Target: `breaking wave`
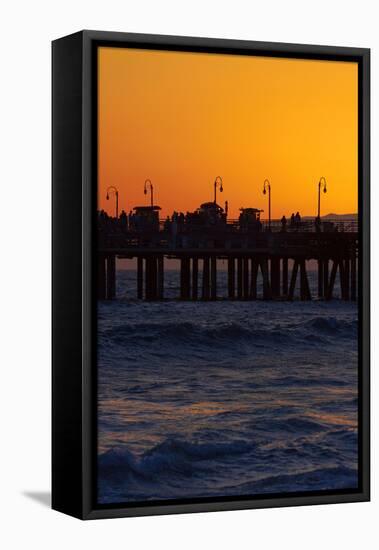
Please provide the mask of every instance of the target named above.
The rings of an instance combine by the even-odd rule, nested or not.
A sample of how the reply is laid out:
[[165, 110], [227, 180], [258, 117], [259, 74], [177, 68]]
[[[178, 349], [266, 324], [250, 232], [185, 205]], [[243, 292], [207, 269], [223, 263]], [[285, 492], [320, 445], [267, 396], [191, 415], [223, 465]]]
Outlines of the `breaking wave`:
[[240, 343], [251, 345], [259, 344], [292, 345], [300, 340], [309, 345], [332, 341], [337, 337], [341, 339], [350, 338], [357, 335], [358, 325], [357, 321], [340, 320], [334, 317], [317, 317], [300, 324], [270, 326], [266, 324], [252, 323], [247, 319], [244, 323], [240, 322], [222, 322], [216, 325], [211, 325], [200, 322], [188, 321], [175, 321], [163, 320], [159, 323], [142, 322], [133, 324], [126, 323], [104, 329], [102, 336], [111, 343], [124, 346], [130, 344], [144, 346], [157, 343], [163, 343], [167, 346], [174, 345], [180, 346], [193, 345], [213, 347], [234, 347]]

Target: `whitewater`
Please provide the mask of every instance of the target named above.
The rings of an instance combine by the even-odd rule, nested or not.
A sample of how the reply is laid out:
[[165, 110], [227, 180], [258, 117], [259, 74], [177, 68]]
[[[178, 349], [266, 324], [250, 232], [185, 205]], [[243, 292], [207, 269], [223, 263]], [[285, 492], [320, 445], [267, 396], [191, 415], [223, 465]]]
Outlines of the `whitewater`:
[[[340, 300], [303, 302], [230, 301], [221, 299], [215, 302], [182, 302], [175, 299], [178, 287], [178, 273], [174, 270], [166, 274], [166, 301], [149, 303], [132, 298], [136, 284], [134, 271], [118, 270], [117, 275], [117, 300], [98, 303], [98, 502], [104, 504], [176, 499], [258, 495], [357, 488], [357, 470], [358, 452], [357, 432], [358, 392], [358, 309], [355, 303]], [[226, 273], [219, 273], [220, 297], [226, 292]], [[315, 293], [316, 276], [311, 273], [311, 287]]]

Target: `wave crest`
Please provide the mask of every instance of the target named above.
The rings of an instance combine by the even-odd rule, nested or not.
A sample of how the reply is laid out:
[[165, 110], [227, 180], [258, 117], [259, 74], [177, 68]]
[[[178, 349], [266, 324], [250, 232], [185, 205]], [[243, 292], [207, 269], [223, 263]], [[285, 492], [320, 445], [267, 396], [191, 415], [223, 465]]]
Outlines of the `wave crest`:
[[100, 455], [98, 461], [100, 471], [107, 472], [107, 476], [111, 472], [118, 474], [128, 475], [132, 474], [148, 478], [154, 477], [158, 474], [171, 473], [179, 473], [183, 475], [191, 475], [199, 466], [198, 462], [214, 460], [227, 456], [243, 454], [251, 450], [253, 445], [242, 441], [215, 444], [209, 443], [196, 443], [183, 441], [175, 439], [167, 439], [147, 451], [139, 457], [134, 455], [125, 448], [118, 448], [112, 449]]

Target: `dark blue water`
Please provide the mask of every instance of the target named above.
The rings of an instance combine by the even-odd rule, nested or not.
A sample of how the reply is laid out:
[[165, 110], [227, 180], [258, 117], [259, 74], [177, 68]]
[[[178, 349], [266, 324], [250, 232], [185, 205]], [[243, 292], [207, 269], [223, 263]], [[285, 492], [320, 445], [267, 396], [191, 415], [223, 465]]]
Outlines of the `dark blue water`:
[[[118, 300], [99, 303], [99, 352], [98, 363], [99, 385], [99, 459], [98, 500], [102, 503], [130, 502], [142, 500], [203, 497], [350, 488], [357, 487], [357, 305], [337, 300], [330, 302], [231, 302], [227, 301], [187, 303], [170, 300], [158, 303], [145, 303], [129, 299], [135, 292], [135, 273], [118, 271]], [[169, 297], [177, 296], [178, 274], [173, 271], [166, 276]], [[220, 274], [220, 294], [225, 287], [225, 275]]]

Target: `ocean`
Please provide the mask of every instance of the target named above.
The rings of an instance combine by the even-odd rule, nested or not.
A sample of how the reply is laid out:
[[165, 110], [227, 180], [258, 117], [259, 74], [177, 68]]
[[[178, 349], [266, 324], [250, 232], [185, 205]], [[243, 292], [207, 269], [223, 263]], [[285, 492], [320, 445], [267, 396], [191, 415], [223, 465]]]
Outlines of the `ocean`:
[[[358, 482], [357, 468], [358, 454], [357, 425], [358, 402], [358, 304], [335, 299], [329, 302], [315, 300], [311, 302], [249, 301], [182, 302], [175, 299], [179, 292], [179, 273], [174, 269], [165, 273], [166, 299], [161, 302], [142, 302], [135, 299], [136, 275], [134, 270], [119, 269], [117, 273], [117, 300], [98, 302], [98, 502], [104, 504], [173, 499], [257, 495], [357, 488]], [[220, 270], [218, 278], [220, 296], [226, 296], [226, 273]], [[310, 272], [310, 284], [315, 296], [316, 273]]]

